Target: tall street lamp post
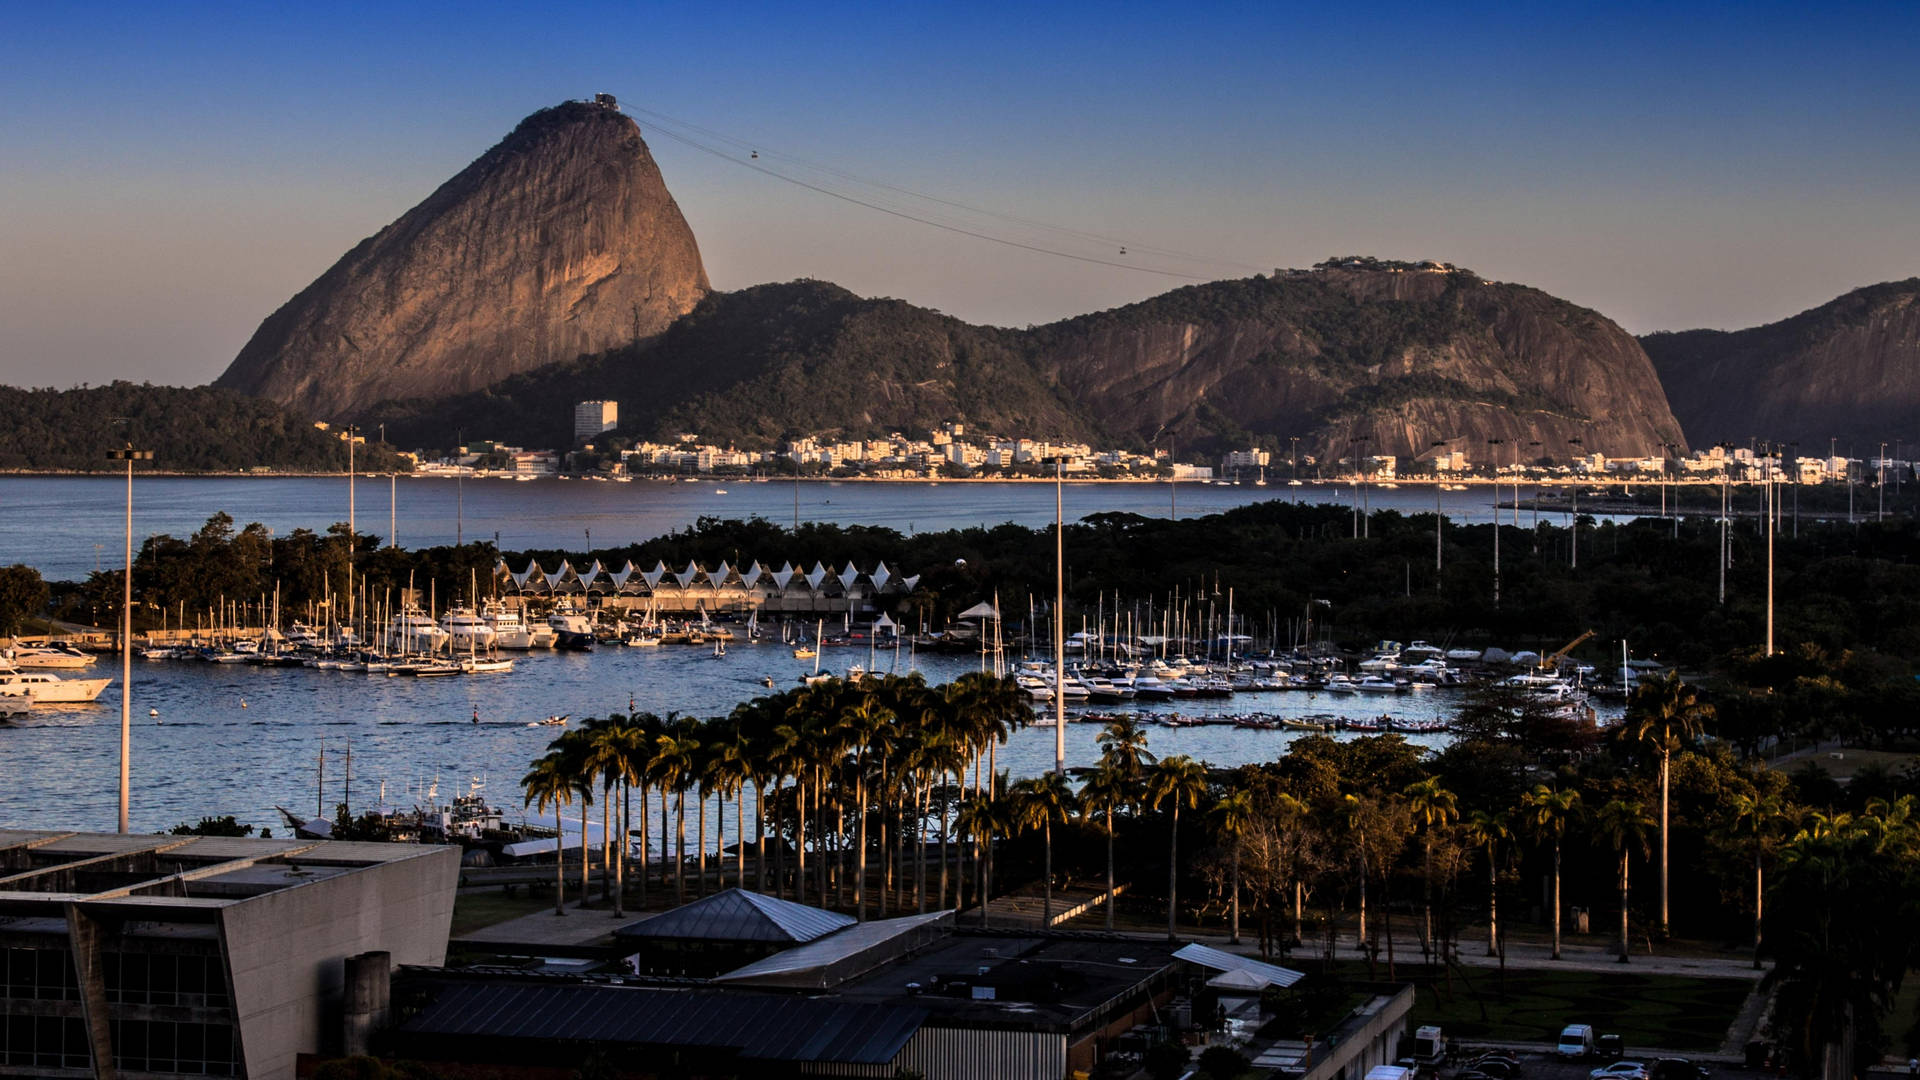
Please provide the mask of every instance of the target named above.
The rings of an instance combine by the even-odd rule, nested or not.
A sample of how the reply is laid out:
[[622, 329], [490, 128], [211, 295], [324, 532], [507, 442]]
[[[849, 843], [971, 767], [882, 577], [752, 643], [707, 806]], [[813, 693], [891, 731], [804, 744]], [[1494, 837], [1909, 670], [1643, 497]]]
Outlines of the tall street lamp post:
[[1064, 554], [1063, 483], [1064, 457], [1056, 457], [1052, 460], [1056, 467], [1056, 593], [1052, 623], [1054, 654], [1055, 683], [1053, 696], [1054, 708], [1054, 731], [1055, 773], [1065, 776], [1065, 724], [1064, 607]]
[[123, 582], [123, 608], [121, 626], [122, 677], [119, 774], [118, 831], [122, 835], [129, 832], [131, 743], [131, 614], [132, 529], [131, 524], [133, 463], [138, 460], [152, 460], [153, 451], [134, 449], [130, 441], [124, 449], [109, 451], [108, 459], [126, 461], [125, 568]]

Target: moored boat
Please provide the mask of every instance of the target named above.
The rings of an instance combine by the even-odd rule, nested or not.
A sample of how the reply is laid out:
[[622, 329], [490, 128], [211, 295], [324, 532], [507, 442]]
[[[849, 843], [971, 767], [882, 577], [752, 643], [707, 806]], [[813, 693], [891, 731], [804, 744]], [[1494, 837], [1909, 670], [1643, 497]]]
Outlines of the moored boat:
[[22, 671], [11, 668], [0, 668], [0, 696], [23, 697], [34, 703], [87, 703], [96, 700], [110, 682], [110, 678], [86, 679], [67, 679], [44, 671]]

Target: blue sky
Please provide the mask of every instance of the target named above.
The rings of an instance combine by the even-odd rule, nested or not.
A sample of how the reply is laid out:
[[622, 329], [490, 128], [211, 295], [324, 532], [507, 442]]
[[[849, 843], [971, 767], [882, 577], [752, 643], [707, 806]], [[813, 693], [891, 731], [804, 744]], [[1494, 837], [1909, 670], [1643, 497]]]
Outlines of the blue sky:
[[[0, 81], [0, 382], [51, 386], [121, 377], [188, 384], [217, 376], [261, 319], [349, 248], [422, 198], [537, 107], [595, 92], [838, 170], [1038, 221], [1208, 258], [1157, 264], [1211, 277], [1313, 262], [1337, 252], [1448, 260], [1592, 305], [1632, 330], [1742, 326], [1784, 317], [1859, 285], [1920, 272], [1920, 82], [1911, 75], [1920, 5], [1352, 5], [728, 5], [49, 5], [6, 4], [7, 54]], [[720, 289], [810, 275], [988, 322], [1019, 326], [1137, 300], [1185, 279], [1066, 260], [933, 230], [806, 192], [655, 134], [648, 139]]]

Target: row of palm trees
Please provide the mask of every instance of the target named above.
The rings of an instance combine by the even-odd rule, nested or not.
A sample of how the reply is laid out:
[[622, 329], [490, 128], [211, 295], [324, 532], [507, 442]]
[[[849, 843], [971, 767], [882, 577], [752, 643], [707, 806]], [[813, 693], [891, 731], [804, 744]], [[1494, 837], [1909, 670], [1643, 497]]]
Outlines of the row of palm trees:
[[[1599, 803], [1589, 815], [1577, 791], [1543, 783], [1512, 807], [1460, 812], [1460, 799], [1432, 775], [1387, 793], [1354, 783], [1336, 800], [1313, 806], [1303, 795], [1214, 773], [1184, 755], [1156, 759], [1138, 722], [1116, 718], [1098, 735], [1099, 757], [1090, 768], [1011, 781], [997, 770], [997, 747], [1034, 715], [1025, 696], [1008, 680], [976, 673], [936, 688], [917, 675], [828, 680], [745, 702], [724, 718], [616, 714], [560, 736], [523, 779], [527, 806], [554, 813], [557, 836], [569, 807], [580, 813], [580, 896], [590, 897], [590, 815], [599, 804], [604, 902], [623, 915], [631, 870], [643, 907], [652, 886], [671, 889], [675, 901], [728, 883], [727, 804], [732, 802], [732, 884], [751, 887], [808, 902], [850, 907], [857, 916], [978, 904], [995, 893], [995, 840], [1036, 833], [1042, 845], [1042, 920], [1053, 923], [1055, 829], [1075, 821], [1104, 835], [1108, 901], [1116, 894], [1115, 836], [1148, 810], [1167, 815], [1167, 934], [1179, 925], [1181, 812], [1206, 808], [1208, 857], [1221, 865], [1230, 934], [1240, 938], [1243, 865], [1252, 867], [1257, 896], [1292, 890], [1296, 936], [1306, 895], [1357, 897], [1358, 937], [1369, 941], [1369, 886], [1386, 887], [1412, 847], [1421, 859], [1423, 952], [1435, 948], [1435, 891], [1457, 877], [1464, 852], [1481, 852], [1489, 865], [1489, 952], [1497, 949], [1499, 867], [1527, 839], [1551, 857], [1554, 956], [1561, 955], [1561, 857], [1574, 829], [1618, 854], [1622, 957], [1626, 956], [1630, 859], [1647, 853], [1654, 819], [1644, 802], [1624, 795]], [[1649, 680], [1635, 696], [1622, 739], [1657, 753], [1660, 779], [1661, 926], [1666, 909], [1666, 800], [1671, 758], [1711, 715], [1678, 680]], [[1779, 825], [1777, 804], [1757, 800], [1728, 819], [1760, 848]], [[565, 859], [556, 864], [556, 913], [565, 914]], [[1755, 854], [1757, 938], [1764, 861]], [[614, 837], [645, 837], [631, 852]], [[689, 810], [694, 818], [694, 853], [688, 857]]]
[[[733, 883], [747, 884], [749, 847], [753, 852], [753, 886], [806, 902], [845, 903], [848, 889], [859, 918], [905, 905], [910, 873], [914, 908], [961, 899], [967, 882], [950, 879], [949, 844], [971, 839], [973, 860], [981, 865], [974, 895], [986, 887], [991, 838], [1007, 827], [1008, 782], [996, 769], [998, 745], [1033, 716], [1026, 696], [1009, 680], [976, 673], [935, 688], [916, 675], [827, 680], [742, 703], [729, 716], [706, 719], [638, 714], [591, 720], [557, 738], [521, 781], [528, 807], [555, 814], [556, 834], [563, 832], [562, 812], [577, 806], [581, 823], [581, 892], [586, 898], [592, 845], [588, 837], [591, 808], [598, 801], [602, 820], [601, 863], [609, 869], [604, 898], [622, 915], [629, 858], [614, 852], [612, 837], [651, 836], [653, 808], [659, 810], [659, 884], [684, 903], [690, 869], [696, 894], [727, 880], [726, 803], [733, 802]], [[654, 874], [650, 840], [634, 847], [639, 898], [644, 905]], [[937, 881], [928, 883], [927, 845], [939, 845]], [[696, 825], [695, 854], [687, 856], [689, 801]], [[706, 832], [710, 802], [716, 816], [713, 843]], [[750, 844], [747, 789], [753, 789]]]

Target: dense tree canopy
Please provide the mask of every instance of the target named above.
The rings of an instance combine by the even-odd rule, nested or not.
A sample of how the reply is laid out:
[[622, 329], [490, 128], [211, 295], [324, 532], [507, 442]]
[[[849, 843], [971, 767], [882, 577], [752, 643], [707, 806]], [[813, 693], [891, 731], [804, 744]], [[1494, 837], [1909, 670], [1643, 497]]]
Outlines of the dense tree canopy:
[[[110, 471], [116, 467], [105, 454], [130, 442], [155, 454], [153, 462], [139, 468], [176, 472], [236, 472], [259, 468], [287, 472], [346, 472], [347, 446], [337, 435], [269, 401], [210, 387], [180, 388], [119, 381], [107, 385], [64, 390], [0, 387], [0, 469], [55, 471]], [[360, 466], [370, 471], [405, 471], [411, 465], [381, 446], [367, 445], [357, 450]]]

